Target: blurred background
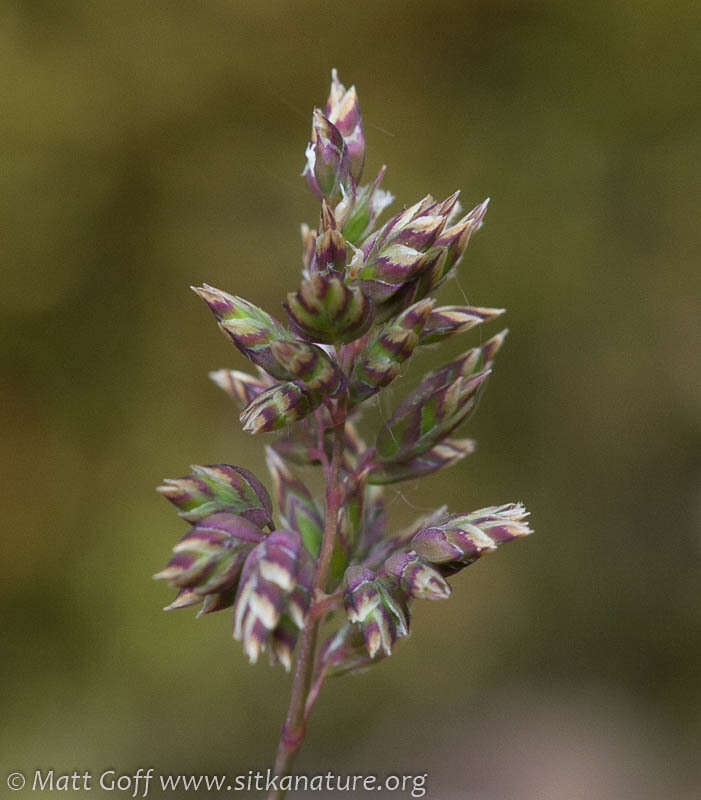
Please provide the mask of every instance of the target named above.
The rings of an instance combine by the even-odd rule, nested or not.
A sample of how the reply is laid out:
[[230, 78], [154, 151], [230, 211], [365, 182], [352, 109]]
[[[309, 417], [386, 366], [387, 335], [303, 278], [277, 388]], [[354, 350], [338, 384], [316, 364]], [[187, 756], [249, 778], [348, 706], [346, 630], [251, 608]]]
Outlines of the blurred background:
[[[331, 66], [358, 87], [369, 149], [367, 176], [386, 162], [396, 209], [430, 192], [441, 197], [460, 187], [466, 208], [492, 197], [484, 228], [471, 242], [458, 279], [441, 290], [440, 301], [506, 307], [510, 334], [478, 413], [464, 430], [479, 441], [477, 453], [457, 468], [389, 493], [392, 525], [402, 525], [439, 501], [458, 511], [523, 499], [537, 533], [460, 573], [448, 604], [416, 604], [412, 636], [392, 658], [363, 676], [337, 679], [319, 697], [298, 772], [429, 773], [428, 796], [448, 800], [690, 800], [701, 797], [701, 604], [699, 597], [701, 494], [699, 268], [701, 9], [695, 2], [477, 2], [327, 3], [20, 0], [0, 6], [1, 148], [0, 434], [3, 511], [1, 780], [10, 770], [135, 770], [242, 773], [271, 764], [290, 683], [280, 668], [248, 667], [226, 611], [195, 621], [191, 610], [163, 614], [173, 592], [151, 580], [186, 527], [152, 488], [164, 477], [185, 474], [190, 463], [231, 462], [265, 475], [261, 443], [242, 433], [231, 401], [206, 378], [208, 369], [246, 366], [188, 285], [206, 281], [276, 312], [299, 278], [299, 222], [316, 222], [317, 207], [300, 177], [313, 106], [326, 100]], [[493, 325], [445, 346], [445, 359], [500, 328]], [[436, 361], [431, 351], [413, 360], [404, 387]]]

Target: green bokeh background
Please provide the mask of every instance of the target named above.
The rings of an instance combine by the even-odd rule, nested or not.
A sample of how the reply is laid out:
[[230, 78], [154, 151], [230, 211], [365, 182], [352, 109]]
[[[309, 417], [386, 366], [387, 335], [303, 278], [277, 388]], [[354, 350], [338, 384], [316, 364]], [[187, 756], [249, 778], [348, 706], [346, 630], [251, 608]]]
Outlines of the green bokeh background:
[[[261, 443], [242, 434], [233, 407], [205, 375], [210, 368], [245, 365], [187, 285], [204, 281], [245, 296], [275, 313], [298, 279], [298, 223], [318, 213], [299, 176], [313, 105], [325, 101], [330, 67], [359, 89], [369, 148], [368, 170], [389, 164], [386, 182], [402, 204], [461, 188], [466, 207], [492, 196], [485, 226], [470, 244], [458, 281], [441, 290], [442, 301], [506, 306], [511, 333], [478, 413], [465, 430], [480, 443], [476, 454], [457, 468], [391, 494], [391, 519], [396, 526], [441, 501], [458, 510], [521, 499], [530, 507], [535, 534], [457, 576], [450, 603], [417, 605], [411, 637], [390, 660], [363, 676], [328, 683], [315, 710], [298, 769], [302, 772], [429, 773], [429, 796], [446, 800], [692, 800], [701, 796], [700, 409], [699, 265], [701, 12], [696, 2], [466, 2], [342, 3], [25, 0], [1, 3], [1, 137], [0, 443], [3, 499], [1, 796], [7, 771], [156, 768], [160, 772], [241, 772], [270, 765], [290, 684], [280, 669], [247, 666], [226, 612], [195, 621], [190, 611], [162, 614], [169, 588], [150, 581], [185, 528], [153, 490], [162, 477], [183, 474], [190, 463], [233, 462], [265, 475]], [[405, 385], [437, 359], [434, 350], [413, 361]], [[391, 398], [367, 415], [368, 430], [391, 406]], [[446, 359], [467, 342], [446, 345]]]

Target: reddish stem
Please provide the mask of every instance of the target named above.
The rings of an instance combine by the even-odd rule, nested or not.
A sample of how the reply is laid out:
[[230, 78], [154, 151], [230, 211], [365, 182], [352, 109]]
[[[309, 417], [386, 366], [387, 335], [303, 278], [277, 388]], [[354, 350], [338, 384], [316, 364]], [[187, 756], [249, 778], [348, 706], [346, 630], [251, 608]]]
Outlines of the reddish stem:
[[[306, 726], [306, 718], [311, 706], [308, 699], [313, 703], [320, 687], [316, 685], [313, 699], [310, 694], [314, 672], [317, 640], [319, 629], [328, 608], [324, 603], [324, 594], [337, 531], [338, 515], [343, 494], [340, 474], [344, 445], [344, 433], [347, 397], [338, 399], [336, 409], [331, 411], [334, 431], [331, 462], [329, 462], [323, 446], [324, 430], [323, 414], [317, 411], [317, 446], [323, 457], [322, 462], [326, 479], [326, 510], [325, 523], [319, 555], [317, 560], [312, 598], [322, 598], [320, 605], [316, 601], [309, 613], [300, 637], [299, 647], [296, 658], [290, 702], [285, 720], [283, 724], [273, 773], [281, 777], [288, 773], [294, 758], [304, 738]], [[270, 791], [267, 800], [282, 800], [285, 794], [284, 790]], [[335, 599], [333, 594], [325, 597]]]

